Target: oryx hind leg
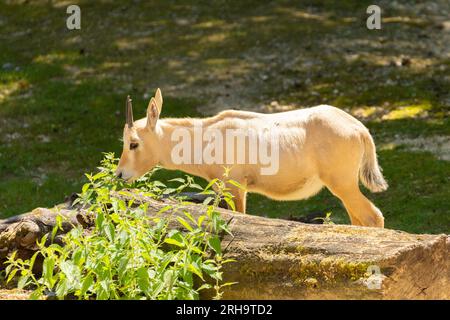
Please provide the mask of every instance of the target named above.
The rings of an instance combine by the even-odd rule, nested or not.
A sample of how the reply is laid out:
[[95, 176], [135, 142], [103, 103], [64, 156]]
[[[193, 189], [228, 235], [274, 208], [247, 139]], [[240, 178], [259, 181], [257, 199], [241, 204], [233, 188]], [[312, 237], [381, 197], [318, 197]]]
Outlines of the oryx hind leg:
[[358, 177], [357, 173], [353, 173], [352, 175], [346, 176], [345, 175], [333, 177], [322, 177], [322, 180], [329, 190], [342, 201], [349, 215], [352, 224], [355, 225], [384, 228], [384, 219], [380, 210], [370, 201], [366, 198], [364, 194], [360, 191], [358, 183]]

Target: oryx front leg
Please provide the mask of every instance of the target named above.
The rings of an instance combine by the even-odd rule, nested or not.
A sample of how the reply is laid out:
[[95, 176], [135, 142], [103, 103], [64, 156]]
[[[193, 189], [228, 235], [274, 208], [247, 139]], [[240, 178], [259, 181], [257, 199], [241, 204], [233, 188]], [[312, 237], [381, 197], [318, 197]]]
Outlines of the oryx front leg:
[[342, 201], [350, 217], [352, 224], [371, 227], [377, 227], [384, 228], [384, 218], [380, 210], [370, 201], [362, 193], [357, 185], [355, 185], [350, 187], [334, 186], [327, 185], [330, 191]]
[[352, 216], [356, 218], [362, 226], [377, 227], [384, 228], [384, 218], [380, 210], [362, 194], [358, 188], [352, 195], [346, 196], [344, 201], [344, 205], [351, 213], [352, 211]]
[[246, 199], [247, 191], [243, 189], [233, 186], [230, 188], [230, 192], [233, 196], [233, 199], [232, 199], [235, 205], [235, 208], [237, 212], [246, 213]]
[[384, 218], [380, 210], [370, 201], [366, 198], [364, 194], [360, 191], [358, 183], [358, 173], [351, 170], [350, 166], [346, 171], [341, 168], [335, 168], [336, 171], [328, 175], [322, 175], [321, 179], [329, 190], [337, 197], [341, 200], [350, 218], [352, 225], [355, 225], [371, 227], [384, 227]]
[[[226, 183], [227, 192], [229, 192], [232, 196], [232, 200], [234, 204], [235, 208], [235, 211], [243, 213], [246, 213], [246, 201], [247, 191], [245, 188], [246, 184], [240, 184], [244, 187], [240, 188], [230, 183]], [[231, 211], [233, 209], [229, 206], [228, 206]]]
[[[228, 192], [232, 195], [232, 199], [231, 199], [233, 202], [235, 207], [235, 211], [243, 213], [246, 213], [246, 200], [247, 190], [243, 189], [244, 188], [239, 188], [234, 185], [227, 183], [226, 182], [225, 186], [227, 190], [225, 191]], [[219, 188], [217, 185], [213, 185], [213, 190], [217, 193], [219, 192]], [[234, 209], [229, 206], [231, 205], [227, 205], [229, 210], [233, 210]]]

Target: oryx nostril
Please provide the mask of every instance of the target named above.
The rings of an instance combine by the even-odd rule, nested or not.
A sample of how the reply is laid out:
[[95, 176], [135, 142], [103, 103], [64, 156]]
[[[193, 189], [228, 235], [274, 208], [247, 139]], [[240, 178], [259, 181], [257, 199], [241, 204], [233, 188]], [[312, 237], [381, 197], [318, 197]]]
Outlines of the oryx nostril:
[[122, 172], [121, 172], [116, 176], [120, 179], [122, 178]]

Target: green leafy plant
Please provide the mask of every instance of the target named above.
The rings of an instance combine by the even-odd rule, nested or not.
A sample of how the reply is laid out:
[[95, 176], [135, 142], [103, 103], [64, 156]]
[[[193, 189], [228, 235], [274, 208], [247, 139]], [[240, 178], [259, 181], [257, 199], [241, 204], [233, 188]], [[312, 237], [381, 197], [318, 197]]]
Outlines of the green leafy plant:
[[[214, 179], [202, 192], [208, 196], [203, 205], [202, 213], [195, 217], [183, 208], [184, 200], [178, 193], [188, 188], [201, 189], [190, 176], [173, 180], [181, 185], [176, 188], [169, 188], [161, 182], [150, 179], [152, 175], [158, 168], [130, 185], [113, 177], [118, 161], [109, 152], [102, 161], [97, 174], [87, 174], [88, 182], [84, 185], [76, 203], [85, 208], [94, 221], [92, 229], [84, 229], [80, 226], [76, 226], [69, 232], [62, 236], [62, 244], [53, 241], [62, 225], [62, 218], [58, 219], [57, 224], [52, 233], [43, 237], [37, 244], [39, 249], [30, 259], [24, 260], [16, 257], [15, 252], [8, 258], [6, 271], [8, 283], [15, 278], [19, 288], [33, 288], [31, 298], [36, 299], [52, 296], [61, 299], [198, 299], [201, 290], [211, 289], [216, 299], [221, 298], [223, 287], [233, 283], [223, 283], [222, 272], [223, 265], [232, 261], [225, 258], [221, 248], [221, 234], [230, 233], [228, 225], [221, 217], [216, 208], [222, 199], [234, 207], [231, 196], [224, 181]], [[129, 188], [138, 188], [143, 195], [158, 198], [168, 194], [175, 201], [163, 208], [157, 216], [148, 216], [146, 203], [135, 204], [133, 200], [127, 201], [117, 195], [129, 195]], [[38, 274], [32, 271], [38, 260], [42, 262], [42, 272]], [[227, 169], [223, 178], [229, 177]], [[210, 190], [214, 186], [216, 192]]]
[[312, 219], [315, 220], [322, 220], [323, 224], [326, 224], [333, 225], [334, 223], [331, 218], [332, 212], [327, 212], [325, 217], [320, 217]]

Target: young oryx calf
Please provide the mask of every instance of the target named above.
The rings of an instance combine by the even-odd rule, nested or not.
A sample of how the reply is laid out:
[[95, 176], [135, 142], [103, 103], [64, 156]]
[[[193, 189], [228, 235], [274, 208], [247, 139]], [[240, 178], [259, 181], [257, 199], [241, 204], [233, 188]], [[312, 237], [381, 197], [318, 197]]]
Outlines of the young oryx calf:
[[[273, 114], [264, 114], [232, 110], [224, 111], [213, 117], [201, 119], [184, 118], [180, 119], [159, 119], [163, 101], [159, 88], [148, 104], [147, 117], [134, 122], [132, 112], [131, 100], [127, 97], [126, 123], [123, 133], [124, 146], [116, 174], [126, 180], [133, 180], [146, 173], [158, 164], [168, 169], [177, 169], [210, 180], [223, 177], [224, 165], [231, 165], [230, 178], [240, 183], [246, 190], [230, 185], [237, 211], [246, 212], [246, 192], [256, 192], [277, 200], [295, 200], [304, 199], [315, 194], [325, 186], [342, 201], [354, 225], [384, 227], [384, 219], [382, 213], [359, 190], [359, 178], [372, 193], [386, 190], [388, 186], [384, 179], [378, 164], [374, 142], [367, 128], [360, 122], [345, 112], [332, 106], [323, 105], [305, 109]], [[211, 145], [215, 143], [216, 160], [220, 159], [220, 155], [227, 154], [227, 161], [199, 161], [198, 157], [192, 161], [181, 161], [174, 158], [174, 149], [179, 148], [175, 140], [186, 133], [192, 136], [194, 141], [188, 141], [183, 152], [188, 153], [211, 149]], [[254, 152], [250, 149], [259, 141], [271, 150], [272, 156], [277, 152], [279, 166], [268, 174], [262, 171], [264, 164], [262, 160], [245, 162], [228, 159], [229, 152], [255, 159]], [[228, 130], [240, 130], [244, 132], [253, 132], [257, 139], [246, 145], [234, 145], [224, 140]], [[201, 127], [206, 136], [209, 131], [209, 139], [195, 138], [197, 128]], [[185, 159], [193, 159], [189, 153]], [[275, 133], [269, 138], [269, 132]]]

